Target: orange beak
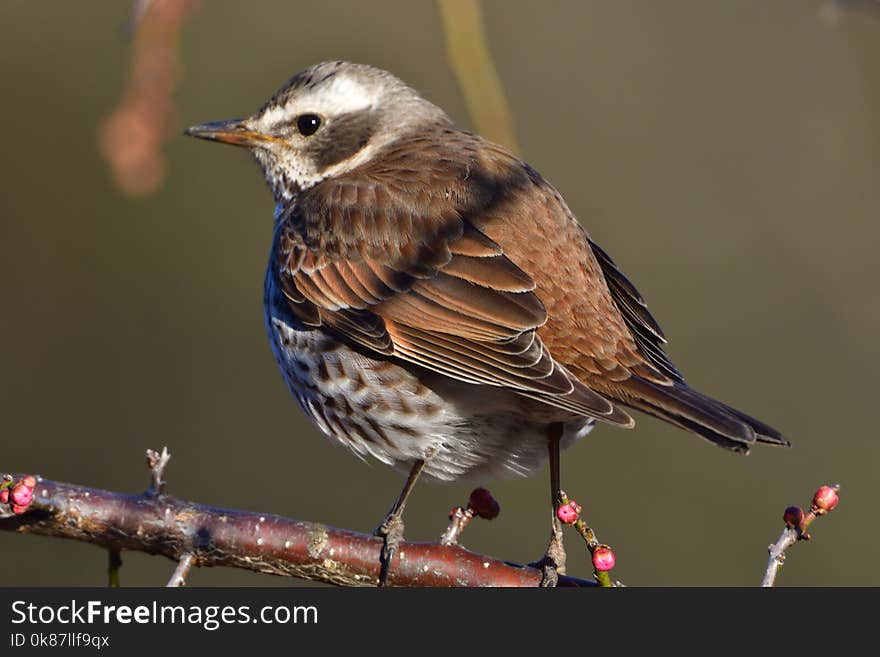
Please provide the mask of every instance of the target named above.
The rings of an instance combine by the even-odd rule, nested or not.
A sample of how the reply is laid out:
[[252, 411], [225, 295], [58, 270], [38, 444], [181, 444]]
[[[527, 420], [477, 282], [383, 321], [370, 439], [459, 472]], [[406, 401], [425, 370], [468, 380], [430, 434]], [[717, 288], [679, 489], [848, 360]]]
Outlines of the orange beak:
[[228, 120], [204, 123], [187, 128], [184, 133], [186, 135], [208, 140], [216, 141], [233, 145], [251, 148], [258, 147], [265, 144], [280, 141], [275, 137], [256, 132], [248, 128], [240, 118]]

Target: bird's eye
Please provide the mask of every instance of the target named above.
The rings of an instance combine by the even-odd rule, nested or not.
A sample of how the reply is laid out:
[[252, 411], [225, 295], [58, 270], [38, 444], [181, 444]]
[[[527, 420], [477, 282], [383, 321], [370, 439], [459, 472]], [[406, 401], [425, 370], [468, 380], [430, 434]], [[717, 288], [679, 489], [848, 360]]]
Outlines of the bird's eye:
[[321, 118], [314, 114], [304, 114], [297, 117], [296, 122], [298, 131], [304, 136], [311, 136], [318, 130], [321, 124]]

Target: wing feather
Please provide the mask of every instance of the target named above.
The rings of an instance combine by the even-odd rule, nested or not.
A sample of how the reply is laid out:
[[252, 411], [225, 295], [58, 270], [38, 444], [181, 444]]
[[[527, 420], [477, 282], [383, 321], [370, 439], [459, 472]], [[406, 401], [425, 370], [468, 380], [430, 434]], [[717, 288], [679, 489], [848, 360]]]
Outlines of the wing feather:
[[[350, 174], [341, 180], [327, 180], [301, 193], [296, 202], [278, 217], [275, 248], [278, 279], [293, 311], [310, 326], [321, 325], [373, 355], [403, 360], [465, 382], [502, 387], [570, 414], [591, 416], [629, 427], [633, 420], [604, 396], [588, 387], [556, 359], [537, 333], [549, 318], [533, 277], [509, 257], [502, 245], [481, 229], [487, 221], [485, 214], [506, 193], [502, 183], [448, 159], [436, 161], [437, 170], [427, 172], [443, 180], [430, 186], [416, 180], [426, 172], [404, 167], [393, 168], [393, 179], [375, 173]], [[526, 169], [514, 168], [518, 185], [528, 181]]]

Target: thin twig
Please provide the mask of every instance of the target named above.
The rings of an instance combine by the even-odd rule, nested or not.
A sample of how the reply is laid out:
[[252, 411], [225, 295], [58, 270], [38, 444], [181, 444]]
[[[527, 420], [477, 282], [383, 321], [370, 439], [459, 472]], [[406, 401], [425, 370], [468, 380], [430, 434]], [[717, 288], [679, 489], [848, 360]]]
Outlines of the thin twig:
[[151, 482], [148, 494], [156, 496], [164, 494], [165, 488], [164, 471], [171, 457], [167, 447], [163, 447], [161, 454], [151, 449], [146, 449], [146, 454], [147, 464], [151, 474]]
[[777, 541], [768, 547], [769, 556], [767, 566], [761, 584], [762, 587], [773, 587], [779, 570], [784, 563], [786, 550], [799, 540], [800, 536], [797, 530], [793, 528], [785, 528]]
[[116, 588], [120, 587], [120, 569], [122, 565], [121, 552], [116, 549], [108, 549], [108, 586], [112, 588]]
[[[773, 587], [779, 570], [785, 561], [787, 550], [796, 543], [802, 540], [811, 540], [811, 535], [805, 530], [820, 516], [826, 514], [836, 506], [836, 494], [841, 489], [837, 483], [831, 486], [819, 488], [809, 511], [805, 515], [798, 507], [790, 507], [786, 511], [797, 511], [802, 519], [796, 524], [789, 524], [787, 518], [787, 525], [776, 542], [768, 547], [769, 557], [761, 584], [762, 587]], [[833, 490], [835, 494], [835, 500], [830, 508], [822, 508], [816, 504], [817, 497], [824, 488]]]
[[441, 545], [456, 545], [460, 536], [473, 517], [473, 511], [469, 508], [456, 507], [450, 514], [450, 522], [440, 539]]
[[181, 557], [173, 573], [166, 586], [167, 587], [181, 587], [185, 585], [187, 577], [195, 562], [195, 556], [191, 553], [184, 553]]
[[[607, 547], [600, 543], [593, 529], [579, 516], [577, 520], [573, 525], [584, 541], [592, 557], [598, 548]], [[597, 582], [600, 587], [611, 587], [619, 585], [619, 583], [612, 582], [609, 571], [605, 571], [594, 569], [594, 575]], [[559, 491], [562, 505], [566, 505], [571, 502], [564, 491]]]
[[449, 518], [450, 522], [440, 539], [440, 545], [456, 545], [461, 534], [475, 516], [488, 520], [492, 520], [498, 516], [501, 509], [500, 505], [489, 490], [482, 487], [477, 487], [470, 494], [467, 506], [463, 507], [455, 507], [450, 513]]

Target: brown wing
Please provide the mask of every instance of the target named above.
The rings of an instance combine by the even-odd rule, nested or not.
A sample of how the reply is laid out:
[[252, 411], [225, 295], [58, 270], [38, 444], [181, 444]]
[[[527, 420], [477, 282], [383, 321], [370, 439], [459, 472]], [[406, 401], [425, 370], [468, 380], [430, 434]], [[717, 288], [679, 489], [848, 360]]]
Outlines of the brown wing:
[[662, 351], [663, 335], [636, 289], [600, 248], [592, 244], [557, 192], [534, 171], [503, 150], [467, 133], [444, 129], [399, 144], [376, 161], [341, 179], [328, 180], [306, 191], [280, 224], [276, 255], [281, 283], [295, 312], [306, 324], [327, 326], [355, 344], [378, 355], [402, 359], [462, 381], [505, 387], [560, 409], [630, 427], [634, 422], [616, 403], [640, 409], [734, 451], [746, 451], [754, 441], [787, 444], [773, 428], [689, 388]]
[[[275, 245], [279, 280], [293, 310], [306, 324], [327, 326], [362, 348], [380, 355], [398, 358], [465, 382], [504, 387], [577, 415], [587, 415], [628, 426], [632, 419], [568, 372], [551, 354], [536, 330], [547, 322], [547, 310], [535, 291], [535, 280], [506, 256], [502, 246], [475, 228], [469, 217], [478, 216], [508, 191], [503, 182], [479, 174], [472, 162], [428, 157], [429, 166], [418, 170], [394, 161], [395, 152], [383, 159], [384, 169], [371, 169], [320, 184], [302, 194], [293, 208], [280, 219]], [[398, 155], [402, 160], [413, 152], [409, 150]]]

